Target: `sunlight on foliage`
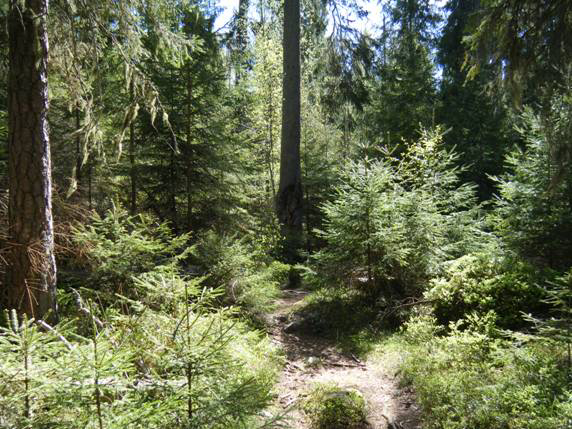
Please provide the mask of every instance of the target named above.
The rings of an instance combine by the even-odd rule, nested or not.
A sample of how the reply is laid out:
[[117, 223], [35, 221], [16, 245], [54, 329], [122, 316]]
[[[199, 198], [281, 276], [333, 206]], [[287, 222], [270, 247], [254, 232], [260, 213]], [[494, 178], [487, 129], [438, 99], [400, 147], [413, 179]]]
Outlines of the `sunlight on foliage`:
[[62, 298], [71, 317], [54, 328], [41, 321], [20, 319], [15, 314], [6, 316], [10, 324], [0, 332], [0, 351], [4, 357], [0, 365], [0, 384], [2, 391], [0, 403], [1, 426], [40, 428], [56, 424], [60, 427], [130, 428], [143, 426], [173, 428], [250, 428], [262, 421], [255, 415], [270, 402], [270, 394], [281, 360], [279, 352], [267, 339], [238, 320], [235, 309], [217, 305], [223, 291], [203, 286], [201, 277], [190, 280], [180, 276], [177, 266], [188, 257], [187, 236], [173, 237], [166, 228], [144, 217], [132, 218], [117, 210], [103, 218], [97, 217], [89, 227], [78, 227], [75, 238], [85, 251], [80, 257], [91, 274], [83, 288], [64, 290]]
[[349, 162], [341, 172], [341, 184], [337, 186], [335, 200], [324, 204], [325, 228], [320, 234], [329, 246], [314, 256], [318, 271], [334, 281], [360, 282], [370, 288], [401, 295], [422, 288], [430, 277], [442, 271], [443, 263], [461, 254], [471, 248], [478, 248], [480, 236], [478, 206], [474, 208], [475, 199], [473, 186], [459, 183], [454, 154], [440, 147], [441, 139], [438, 131], [425, 133], [421, 139], [410, 147], [401, 159], [384, 156], [373, 158], [367, 155], [362, 160]]

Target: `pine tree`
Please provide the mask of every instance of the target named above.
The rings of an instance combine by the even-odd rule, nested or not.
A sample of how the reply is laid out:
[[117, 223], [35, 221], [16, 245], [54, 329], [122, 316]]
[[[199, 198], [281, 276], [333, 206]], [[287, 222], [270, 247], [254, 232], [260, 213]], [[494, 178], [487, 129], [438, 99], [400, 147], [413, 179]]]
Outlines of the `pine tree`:
[[9, 114], [9, 238], [11, 245], [7, 281], [2, 294], [2, 308], [18, 310], [34, 318], [43, 318], [51, 310], [53, 319], [57, 317], [56, 288], [56, 267], [54, 253], [54, 236], [52, 214], [52, 192], [50, 147], [47, 122], [48, 100], [48, 80], [47, 71], [48, 49], [47, 20], [48, 0], [15, 0], [10, 3], [8, 23], [10, 43], [9, 98], [8, 104]]

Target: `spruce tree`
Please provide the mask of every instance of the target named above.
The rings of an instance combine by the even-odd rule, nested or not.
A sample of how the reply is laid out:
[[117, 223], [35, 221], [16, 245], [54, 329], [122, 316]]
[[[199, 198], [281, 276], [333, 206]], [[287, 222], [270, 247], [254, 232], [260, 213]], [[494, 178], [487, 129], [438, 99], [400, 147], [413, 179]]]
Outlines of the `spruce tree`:
[[438, 60], [442, 67], [442, 80], [440, 90], [440, 103], [437, 113], [437, 121], [450, 130], [444, 137], [445, 144], [459, 152], [459, 164], [468, 167], [463, 173], [462, 180], [477, 183], [480, 199], [490, 199], [494, 191], [494, 184], [489, 176], [501, 174], [503, 163], [503, 159], [509, 139], [507, 129], [507, 114], [504, 98], [490, 93], [487, 88], [495, 74], [496, 65], [483, 67], [481, 73], [472, 80], [467, 79], [466, 70], [464, 66], [466, 46], [463, 42], [469, 31], [469, 21], [479, 10], [474, 0], [450, 0], [446, 6], [450, 13], [438, 46]]
[[419, 135], [419, 129], [434, 125], [434, 115], [436, 104], [436, 85], [434, 77], [434, 67], [430, 55], [432, 27], [435, 23], [433, 11], [427, 2], [419, 0], [393, 1], [390, 10], [392, 29], [385, 58], [380, 67], [379, 75], [373, 86], [370, 105], [366, 110], [366, 120], [370, 127], [366, 134], [374, 141], [382, 141], [387, 145], [403, 150], [402, 142], [415, 140]]

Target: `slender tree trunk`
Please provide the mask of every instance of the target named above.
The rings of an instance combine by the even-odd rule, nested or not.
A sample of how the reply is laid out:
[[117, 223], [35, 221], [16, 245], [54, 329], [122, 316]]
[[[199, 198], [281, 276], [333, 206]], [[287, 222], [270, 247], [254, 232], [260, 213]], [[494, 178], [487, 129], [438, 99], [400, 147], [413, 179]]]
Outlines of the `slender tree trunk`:
[[[76, 147], [76, 161], [75, 176], [76, 184], [75, 197], [76, 201], [80, 201], [82, 197], [82, 169], [83, 153], [81, 145], [81, 136], [78, 134], [75, 141]], [[81, 112], [79, 107], [75, 107], [75, 112], [76, 130], [79, 130], [81, 123]]]
[[92, 183], [93, 169], [94, 161], [92, 158], [93, 155], [89, 157], [88, 165], [88, 205], [90, 212], [93, 208], [92, 189]]
[[[130, 164], [130, 183], [131, 187], [130, 192], [130, 214], [135, 215], [137, 208], [137, 180], [136, 159], [135, 152], [136, 148], [135, 133], [135, 119], [131, 120], [129, 127], [130, 129], [129, 156]], [[133, 104], [135, 96], [133, 80], [131, 80], [130, 87], [130, 93], [131, 101]]]
[[169, 180], [170, 184], [169, 197], [169, 202], [171, 215], [172, 227], [174, 232], [178, 234], [178, 216], [177, 212], [176, 191], [176, 155], [174, 150], [170, 150], [170, 167]]
[[300, 16], [300, 0], [286, 0], [284, 4], [283, 59], [283, 91], [281, 149], [280, 168], [280, 181], [276, 204], [278, 218], [281, 224], [284, 238], [284, 255], [287, 262], [294, 263], [300, 261], [299, 250], [302, 245], [303, 197], [301, 178], [300, 155]]
[[135, 139], [134, 122], [132, 121], [130, 125], [130, 143], [129, 148], [130, 170], [130, 183], [131, 187], [130, 192], [130, 214], [135, 215], [137, 208], [137, 180], [136, 161], [135, 150], [136, 144]]
[[383, 17], [382, 29], [383, 39], [383, 48], [382, 65], [386, 67], [387, 61], [387, 42], [386, 21], [386, 17], [384, 12]]
[[[304, 183], [306, 183], [306, 188], [304, 193], [305, 201], [305, 206], [304, 211], [306, 222], [306, 250], [309, 254], [311, 251], [311, 220], [310, 203], [311, 205], [310, 196], [310, 191], [308, 169], [308, 150], [306, 141], [305, 140], [304, 149]], [[327, 153], [325, 158], [327, 160]]]
[[240, 82], [245, 74], [246, 58], [245, 59], [248, 37], [248, 18], [249, 0], [239, 0], [238, 12], [236, 18], [236, 52], [237, 59], [236, 64], [236, 85]]
[[187, 205], [187, 230], [192, 230], [193, 223], [192, 204], [193, 206], [192, 191], [193, 178], [192, 155], [192, 96], [193, 86], [191, 68], [191, 63], [187, 64], [187, 81], [186, 108], [187, 112], [186, 135], [186, 183]]
[[51, 164], [47, 118], [48, 104], [48, 85], [47, 74], [48, 40], [46, 22], [48, 7], [48, 0], [11, 0], [8, 19], [10, 68], [8, 90], [9, 134], [9, 232], [11, 247], [7, 279], [2, 296], [2, 307], [15, 309], [36, 318], [43, 318], [49, 310], [53, 311], [52, 318], [56, 318], [56, 267], [54, 255], [54, 236], [52, 215]]
[[272, 95], [272, 88], [269, 87], [268, 90], [269, 94], [268, 101], [267, 122], [268, 134], [268, 140], [267, 161], [269, 178], [270, 186], [272, 193], [272, 199], [274, 200], [276, 197], [276, 190], [274, 174], [274, 137], [274, 111]]

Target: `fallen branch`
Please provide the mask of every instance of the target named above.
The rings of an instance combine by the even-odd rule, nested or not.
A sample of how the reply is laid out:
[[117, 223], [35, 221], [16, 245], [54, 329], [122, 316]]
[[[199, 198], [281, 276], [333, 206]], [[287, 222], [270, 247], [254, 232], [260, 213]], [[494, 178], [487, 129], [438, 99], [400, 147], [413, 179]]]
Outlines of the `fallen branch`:
[[42, 320], [37, 320], [36, 323], [44, 329], [53, 333], [59, 338], [70, 351], [74, 348], [72, 344], [62, 335], [60, 334], [52, 327], [44, 321]]
[[363, 364], [357, 364], [343, 363], [327, 361], [324, 361], [324, 364], [327, 365], [335, 366], [340, 367], [361, 368], [365, 368], [365, 365]]
[[74, 295], [76, 304], [78, 307], [81, 313], [91, 318], [99, 328], [103, 328], [104, 326], [103, 322], [94, 315], [89, 308], [85, 306], [80, 295], [78, 291], [74, 289], [70, 289]]

